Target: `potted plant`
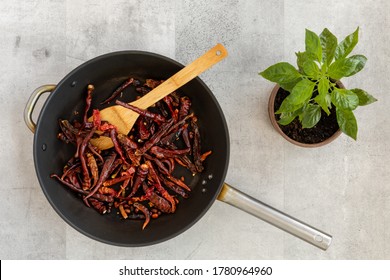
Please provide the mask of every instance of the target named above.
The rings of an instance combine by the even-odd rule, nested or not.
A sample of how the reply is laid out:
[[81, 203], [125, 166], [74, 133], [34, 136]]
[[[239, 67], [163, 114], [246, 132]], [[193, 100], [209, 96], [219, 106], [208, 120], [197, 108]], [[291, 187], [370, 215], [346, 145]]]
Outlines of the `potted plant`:
[[330, 142], [342, 132], [356, 140], [358, 129], [356, 119], [353, 112], [357, 107], [370, 104], [376, 101], [374, 97], [360, 88], [346, 89], [340, 81], [341, 78], [352, 76], [362, 70], [367, 60], [364, 55], [354, 55], [348, 56], [352, 51], [358, 42], [359, 27], [338, 44], [337, 38], [326, 27], [319, 36], [306, 28], [305, 41], [305, 51], [296, 53], [298, 69], [286, 62], [281, 62], [271, 66], [259, 74], [267, 80], [277, 83], [271, 94], [269, 105], [269, 110], [271, 121], [277, 130], [288, 140], [297, 145], [310, 147], [323, 145]]

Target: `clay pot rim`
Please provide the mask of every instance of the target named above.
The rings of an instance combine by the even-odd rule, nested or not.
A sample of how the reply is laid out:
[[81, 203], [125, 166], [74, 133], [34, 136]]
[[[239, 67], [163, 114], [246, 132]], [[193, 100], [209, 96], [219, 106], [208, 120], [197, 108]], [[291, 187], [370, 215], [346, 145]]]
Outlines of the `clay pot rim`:
[[[335, 140], [342, 133], [340, 129], [339, 129], [330, 137], [323, 141], [322, 142], [309, 144], [310, 143], [302, 143], [291, 138], [286, 135], [279, 126], [279, 125], [276, 120], [275, 116], [274, 105], [275, 97], [280, 87], [277, 83], [271, 92], [268, 104], [268, 110], [269, 116], [271, 123], [278, 133], [285, 139], [289, 142], [293, 144], [301, 147], [310, 148], [315, 148], [323, 146]], [[339, 81], [336, 81], [337, 85], [341, 88], [345, 88], [343, 84]]]

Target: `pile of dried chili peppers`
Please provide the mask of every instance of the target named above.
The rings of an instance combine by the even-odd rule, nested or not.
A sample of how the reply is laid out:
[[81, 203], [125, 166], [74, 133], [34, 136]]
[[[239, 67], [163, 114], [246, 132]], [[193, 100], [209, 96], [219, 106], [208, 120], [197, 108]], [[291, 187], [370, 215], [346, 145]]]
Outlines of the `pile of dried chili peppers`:
[[[94, 88], [93, 84], [88, 86], [84, 112], [82, 121], [59, 120], [59, 124], [61, 131], [57, 137], [63, 141], [75, 145], [76, 149], [74, 156], [70, 158], [64, 167], [61, 175], [53, 174], [51, 175], [80, 196], [86, 205], [95, 209], [101, 214], [110, 213], [114, 207], [123, 219], [144, 219], [143, 229], [147, 226], [151, 218], [157, 218], [161, 215], [175, 212], [179, 201], [177, 197], [187, 198], [191, 190], [182, 177], [177, 179], [173, 174], [177, 164], [183, 166], [193, 174], [200, 173], [204, 169], [203, 162], [212, 152], [201, 153], [200, 134], [196, 117], [191, 110], [191, 100], [185, 96], [181, 97], [175, 92], [156, 103], [153, 109], [144, 110], [120, 101], [116, 99], [122, 92], [126, 88], [132, 85], [140, 95], [144, 95], [163, 81], [148, 79], [143, 83], [137, 79], [130, 77], [108, 98], [102, 104], [116, 100], [115, 103], [135, 111], [140, 115], [135, 125], [128, 135], [119, 134], [114, 125], [106, 122], [100, 118], [100, 110], [92, 109], [92, 121], [88, 121]], [[109, 150], [101, 151], [91, 144], [90, 140], [102, 133], [110, 137], [115, 146]]]

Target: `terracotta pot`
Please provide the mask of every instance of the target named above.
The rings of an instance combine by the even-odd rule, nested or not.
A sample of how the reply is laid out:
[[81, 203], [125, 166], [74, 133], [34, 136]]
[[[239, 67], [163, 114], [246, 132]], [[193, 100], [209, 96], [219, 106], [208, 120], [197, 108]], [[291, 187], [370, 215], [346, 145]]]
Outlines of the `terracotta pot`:
[[[275, 99], [276, 95], [278, 92], [279, 88], [280, 88], [278, 84], [276, 84], [271, 93], [268, 104], [268, 110], [270, 119], [273, 126], [280, 135], [284, 138], [291, 143], [301, 147], [314, 148], [326, 145], [334, 140], [342, 133], [340, 129], [335, 132], [332, 136], [321, 142], [311, 144], [299, 142], [289, 137], [283, 132], [278, 123], [275, 117], [274, 104]], [[342, 83], [338, 81], [337, 84], [339, 88], [345, 88], [343, 84]]]

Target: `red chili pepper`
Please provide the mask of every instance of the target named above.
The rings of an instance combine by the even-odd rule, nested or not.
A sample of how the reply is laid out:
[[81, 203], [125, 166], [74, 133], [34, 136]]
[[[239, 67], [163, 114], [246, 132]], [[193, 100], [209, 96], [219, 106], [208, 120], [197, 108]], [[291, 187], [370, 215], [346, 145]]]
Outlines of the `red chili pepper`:
[[141, 140], [145, 140], [149, 138], [151, 134], [146, 125], [144, 117], [142, 117], [140, 116], [137, 121], [137, 123], [138, 133]]
[[[114, 125], [102, 120], [99, 110], [95, 109], [92, 113], [92, 122], [88, 122], [87, 116], [91, 106], [94, 87], [90, 85], [87, 90], [86, 104], [85, 109], [81, 122], [76, 120], [71, 123], [65, 119], [59, 122], [61, 131], [58, 135], [59, 140], [76, 145], [76, 153], [66, 164], [61, 177], [54, 174], [52, 176], [81, 196], [87, 206], [92, 207], [102, 214], [109, 213], [112, 207], [119, 209], [121, 216], [126, 219], [145, 219], [143, 229], [148, 225], [151, 217], [158, 218], [162, 213], [174, 213], [179, 202], [178, 197], [187, 198], [192, 189], [184, 182], [184, 178], [179, 179], [175, 177], [175, 162], [185, 167], [194, 175], [203, 170], [203, 161], [210, 155], [211, 151], [201, 153], [201, 139], [196, 117], [191, 111], [191, 100], [187, 97], [180, 97], [175, 91], [156, 104], [155, 108], [148, 110], [141, 109], [120, 101], [115, 102], [135, 111], [141, 115], [130, 135], [118, 134]], [[123, 89], [131, 84], [142, 94], [149, 92], [151, 88], [158, 86], [162, 81], [148, 79], [143, 87], [138, 87], [141, 83], [137, 80], [129, 78], [104, 103], [112, 101]], [[97, 130], [101, 131], [103, 136], [109, 136], [114, 144], [114, 148], [108, 151], [100, 151], [89, 142]]]
[[95, 159], [91, 153], [87, 153], [87, 162], [90, 169], [93, 180], [93, 183], [91, 187], [94, 187], [96, 185], [99, 176], [97, 163]]
[[156, 133], [140, 148], [136, 150], [135, 154], [138, 155], [142, 155], [153, 146], [160, 141], [161, 137], [167, 132], [172, 125], [174, 121], [174, 119], [171, 119], [167, 122], [162, 124]]
[[[91, 194], [87, 191], [83, 190], [80, 188], [78, 188], [72, 184], [65, 181], [61, 179], [58, 175], [54, 174], [52, 174], [51, 177], [54, 178], [58, 179], [61, 183], [67, 186], [76, 192], [84, 195], [88, 195]], [[103, 202], [109, 202], [109, 203], [113, 202], [113, 198], [109, 196], [98, 194], [94, 194], [90, 196], [93, 197]]]
[[131, 197], [135, 195], [139, 188], [146, 178], [147, 175], [149, 171], [148, 165], [144, 164], [141, 164], [137, 169], [137, 170], [134, 182], [132, 188], [132, 190], [128, 197]]
[[147, 199], [151, 202], [152, 202], [154, 206], [160, 210], [162, 212], [166, 213], [170, 213], [171, 211], [171, 206], [169, 202], [165, 199], [154, 192], [154, 188], [152, 187], [150, 188], [149, 189], [145, 183], [143, 185], [143, 189], [144, 191], [147, 195]]
[[138, 147], [137, 143], [135, 142], [130, 138], [123, 134], [121, 134], [119, 133], [117, 137], [118, 137], [119, 142], [123, 145], [128, 147], [132, 149], [137, 149]]
[[190, 149], [191, 148], [171, 150], [162, 148], [162, 147], [157, 146], [153, 146], [150, 150], [150, 152], [160, 159], [172, 158], [184, 155], [189, 153]]
[[145, 221], [142, 227], [143, 231], [144, 230], [146, 226], [147, 226], [150, 221], [150, 214], [148, 209], [143, 205], [137, 202], [136, 201], [133, 205], [142, 212], [145, 216]]
[[123, 163], [127, 165], [129, 165], [126, 160], [123, 154], [122, 149], [118, 142], [117, 136], [117, 132], [116, 129], [112, 129], [108, 132], [110, 133], [110, 137], [114, 145], [114, 147], [116, 151], [119, 155], [122, 160]]
[[115, 99], [119, 94], [123, 92], [124, 88], [125, 89], [132, 84], [133, 84], [134, 80], [131, 76], [130, 78], [126, 80], [123, 84], [116, 89], [111, 96], [101, 103], [102, 104], [108, 103]]
[[91, 186], [91, 182], [87, 165], [84, 153], [85, 153], [86, 148], [95, 131], [95, 129], [92, 129], [83, 140], [80, 146], [78, 158], [79, 156], [81, 164], [83, 174], [82, 187], [85, 190], [90, 188]]
[[201, 150], [200, 143], [200, 134], [199, 129], [197, 123], [197, 119], [198, 118], [194, 117], [192, 119], [192, 125], [194, 134], [193, 149], [192, 153], [194, 158], [194, 163], [196, 168], [198, 172], [202, 172], [204, 168], [202, 164], [200, 150]]
[[110, 169], [115, 160], [116, 156], [116, 154], [115, 153], [111, 153], [107, 158], [105, 162], [104, 163], [98, 182], [88, 195], [84, 198], [84, 202], [85, 201], [90, 197], [94, 195], [102, 185], [104, 181], [108, 178]]
[[149, 173], [152, 179], [157, 190], [162, 196], [163, 197], [170, 202], [171, 206], [171, 213], [175, 212], [176, 208], [176, 203], [172, 196], [167, 192], [161, 184], [161, 183], [157, 174], [151, 162], [150, 161], [146, 161], [146, 163], [149, 168]]
[[116, 100], [116, 104], [132, 110], [142, 116], [150, 118], [154, 121], [159, 124], [166, 122], [166, 120], [162, 115], [145, 110], [132, 105], [118, 100]]
[[85, 126], [88, 121], [88, 113], [91, 105], [92, 99], [92, 94], [95, 88], [94, 87], [92, 84], [89, 84], [87, 88], [87, 96], [85, 102], [85, 108], [83, 120], [83, 124], [82, 127], [86, 127]]
[[163, 184], [170, 189], [176, 193], [180, 195], [184, 198], [188, 198], [188, 194], [180, 187], [171, 181], [168, 180], [162, 176], [160, 176], [160, 178]]
[[180, 105], [179, 116], [179, 120], [181, 120], [189, 114], [191, 106], [191, 102], [189, 98], [186, 96], [184, 96], [180, 98]]

